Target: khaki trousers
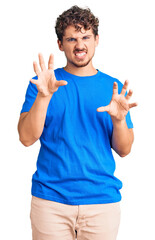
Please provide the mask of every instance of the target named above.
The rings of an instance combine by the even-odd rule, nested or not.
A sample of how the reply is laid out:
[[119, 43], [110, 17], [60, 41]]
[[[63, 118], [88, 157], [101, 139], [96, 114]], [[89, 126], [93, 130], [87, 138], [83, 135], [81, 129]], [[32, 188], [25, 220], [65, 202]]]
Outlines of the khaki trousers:
[[31, 207], [31, 215], [30, 213], [31, 220], [32, 232], [33, 240], [75, 240], [77, 237], [77, 240], [116, 240], [117, 235], [120, 222], [120, 204], [118, 203], [103, 204], [83, 205], [69, 205], [51, 201], [46, 200], [32, 196]]

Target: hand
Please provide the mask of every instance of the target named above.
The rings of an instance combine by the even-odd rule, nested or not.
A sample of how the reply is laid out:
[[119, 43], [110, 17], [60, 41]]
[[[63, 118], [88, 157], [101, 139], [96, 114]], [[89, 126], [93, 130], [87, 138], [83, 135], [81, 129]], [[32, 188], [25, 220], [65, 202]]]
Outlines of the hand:
[[46, 68], [42, 54], [38, 54], [41, 71], [40, 71], [36, 62], [33, 62], [34, 71], [38, 77], [38, 80], [31, 79], [30, 81], [37, 86], [38, 92], [43, 96], [47, 96], [51, 95], [55, 92], [57, 91], [60, 86], [63, 86], [67, 84], [67, 82], [63, 80], [57, 81], [55, 77], [54, 70], [54, 56], [51, 54], [49, 58], [48, 67], [48, 69], [46, 69]]
[[125, 119], [125, 117], [130, 109], [133, 107], [137, 106], [137, 103], [133, 103], [129, 104], [129, 101], [132, 95], [132, 90], [129, 90], [128, 95], [127, 93], [126, 97], [124, 96], [127, 90], [128, 85], [128, 81], [126, 80], [123, 86], [122, 90], [120, 94], [118, 94], [118, 86], [116, 82], [114, 82], [113, 89], [113, 93], [112, 98], [109, 105], [108, 105], [104, 107], [100, 107], [96, 110], [99, 112], [108, 112], [112, 118], [112, 119], [116, 120], [120, 120], [120, 121]]

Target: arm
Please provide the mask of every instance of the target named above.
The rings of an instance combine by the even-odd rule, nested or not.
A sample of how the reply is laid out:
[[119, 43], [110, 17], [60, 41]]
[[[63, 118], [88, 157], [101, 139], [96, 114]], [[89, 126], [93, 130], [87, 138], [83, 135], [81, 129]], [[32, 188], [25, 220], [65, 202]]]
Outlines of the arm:
[[134, 138], [133, 129], [128, 129], [127, 125], [125, 120], [124, 120], [120, 122], [115, 122], [115, 120], [113, 120], [113, 126], [112, 143], [112, 147], [121, 157], [125, 157], [126, 155], [130, 153], [132, 145]]
[[42, 133], [44, 125], [47, 109], [51, 96], [43, 97], [38, 93], [38, 94], [34, 103], [32, 107], [29, 112], [25, 112], [21, 114], [18, 125], [19, 138], [23, 145], [28, 146], [32, 145], [32, 144], [38, 140]]
[[25, 112], [21, 114], [18, 125], [19, 138], [23, 145], [28, 146], [32, 145], [34, 142], [38, 140], [42, 133], [44, 126], [48, 105], [53, 95], [53, 93], [57, 91], [60, 86], [63, 86], [67, 84], [67, 82], [62, 80], [61, 81], [57, 81], [54, 74], [53, 65], [53, 55], [50, 55], [48, 66], [48, 69], [46, 69], [45, 64], [43, 58], [41, 54], [39, 54], [39, 61], [41, 69], [41, 72], [39, 69], [36, 62], [33, 63], [35, 73], [37, 74], [39, 80], [35, 80], [31, 79], [31, 82], [35, 84], [37, 86], [38, 92], [37, 96], [34, 103], [29, 112]]
[[109, 113], [111, 117], [113, 124], [112, 145], [112, 147], [115, 151], [117, 153], [122, 157], [126, 156], [130, 152], [134, 138], [133, 130], [132, 129], [128, 129], [125, 118], [130, 108], [137, 106], [137, 103], [135, 103], [129, 104], [129, 99], [130, 99], [132, 95], [132, 91], [130, 89], [126, 97], [124, 96], [126, 92], [128, 86], [128, 82], [126, 80], [120, 94], [118, 94], [118, 87], [116, 81], [114, 84], [113, 89], [113, 93], [111, 101], [109, 105], [104, 107], [101, 107], [96, 110], [99, 112], [103, 112], [105, 111]]

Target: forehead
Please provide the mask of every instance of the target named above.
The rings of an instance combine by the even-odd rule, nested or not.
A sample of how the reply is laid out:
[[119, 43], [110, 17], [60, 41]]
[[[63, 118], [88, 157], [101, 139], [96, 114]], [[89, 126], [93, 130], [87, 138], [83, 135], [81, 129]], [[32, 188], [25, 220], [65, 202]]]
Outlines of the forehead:
[[82, 27], [80, 32], [80, 29], [78, 32], [77, 29], [73, 26], [69, 26], [65, 29], [64, 36], [65, 37], [76, 37], [74, 38], [78, 37], [82, 37], [86, 35], [93, 35], [93, 33], [92, 29], [86, 30]]

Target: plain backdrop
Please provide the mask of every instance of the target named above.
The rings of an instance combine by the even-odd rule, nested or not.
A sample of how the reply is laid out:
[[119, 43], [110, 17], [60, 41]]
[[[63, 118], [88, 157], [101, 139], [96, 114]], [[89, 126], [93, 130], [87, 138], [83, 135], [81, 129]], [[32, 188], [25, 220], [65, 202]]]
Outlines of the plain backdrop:
[[0, 99], [0, 134], [1, 138], [0, 175], [0, 234], [3, 240], [15, 239], [18, 240], [26, 240], [31, 239], [30, 209], [31, 195], [31, 181], [32, 175], [36, 169], [36, 161], [40, 145], [39, 141], [27, 148], [20, 144], [17, 129], [17, 125], [22, 105], [24, 101], [26, 89], [31, 78], [35, 75], [32, 64], [34, 60], [38, 61], [38, 52], [43, 53], [46, 63], [51, 52], [55, 57], [55, 68], [65, 66], [66, 61], [63, 53], [59, 51], [54, 28], [56, 18], [65, 10], [76, 4], [82, 7], [88, 6], [100, 21], [99, 31], [100, 39], [93, 62], [95, 67], [101, 71], [119, 79], [123, 83], [127, 78], [129, 81], [129, 86], [133, 91], [133, 96], [131, 102], [138, 101], [138, 107], [131, 110], [131, 115], [134, 126], [135, 139], [131, 154], [124, 158], [121, 158], [115, 154], [116, 164], [116, 170], [115, 175], [123, 182], [121, 207], [122, 211], [121, 223], [117, 240], [138, 240], [155, 239], [154, 223], [155, 211], [155, 188], [154, 165], [155, 159], [154, 148], [155, 120], [154, 107], [155, 103], [154, 99], [155, 87], [155, 35], [154, 31], [155, 15], [155, 9], [153, 1], [128, 0], [96, 0], [92, 1], [88, 0], [70, 0], [66, 1], [62, 0], [57, 1], [47, 0], [31, 0], [24, 1], [20, 0], [7, 0], [0, 3]]

